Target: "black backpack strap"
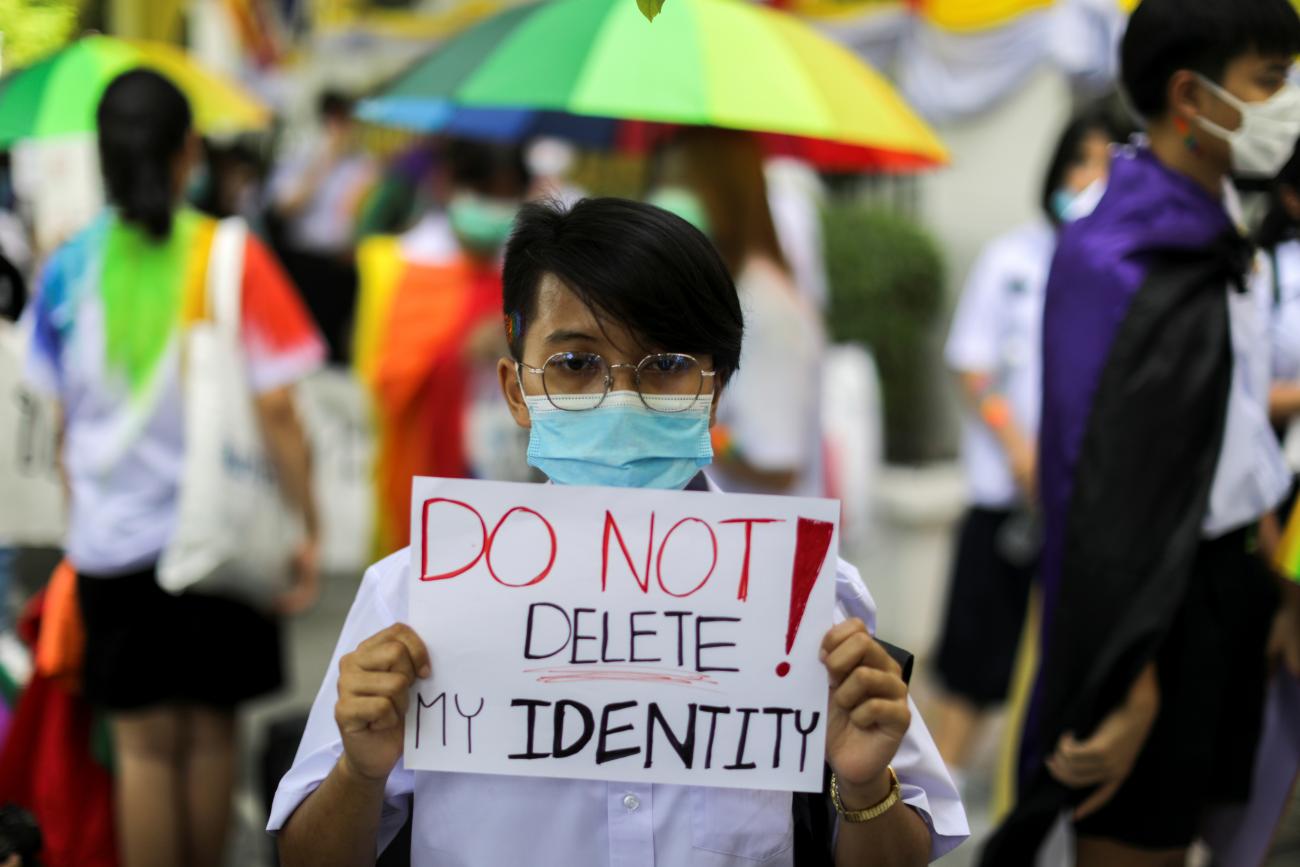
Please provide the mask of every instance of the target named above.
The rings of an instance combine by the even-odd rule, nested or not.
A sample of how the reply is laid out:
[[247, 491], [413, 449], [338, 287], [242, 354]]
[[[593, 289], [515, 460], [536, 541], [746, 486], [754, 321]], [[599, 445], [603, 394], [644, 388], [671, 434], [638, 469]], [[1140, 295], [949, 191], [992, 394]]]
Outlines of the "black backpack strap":
[[[833, 867], [834, 861], [833, 845], [836, 816], [830, 796], [830, 766], [824, 765], [822, 792], [818, 793], [797, 792], [793, 794], [792, 805], [794, 836], [794, 867]], [[905, 649], [877, 639], [880, 644], [901, 667], [903, 681], [909, 684], [914, 665], [914, 656]]]

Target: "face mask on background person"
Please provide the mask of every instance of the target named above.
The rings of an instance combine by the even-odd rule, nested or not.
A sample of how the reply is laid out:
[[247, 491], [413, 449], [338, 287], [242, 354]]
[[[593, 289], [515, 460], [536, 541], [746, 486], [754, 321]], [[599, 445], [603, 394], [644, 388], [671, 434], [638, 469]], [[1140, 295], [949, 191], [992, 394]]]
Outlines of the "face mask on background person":
[[1274, 178], [1293, 155], [1300, 132], [1300, 86], [1289, 81], [1269, 99], [1261, 102], [1245, 102], [1204, 76], [1198, 75], [1199, 81], [1220, 99], [1240, 112], [1242, 121], [1236, 130], [1228, 130], [1202, 117], [1195, 118], [1202, 128], [1229, 144], [1234, 172], [1240, 176], [1254, 178]]
[[669, 489], [682, 489], [713, 458], [709, 429], [712, 394], [679, 398], [688, 408], [674, 412], [650, 411], [636, 391], [612, 391], [596, 409], [576, 411], [561, 409], [566, 397], [527, 396], [525, 400], [531, 423], [527, 461], [557, 484]]
[[1105, 179], [1094, 182], [1079, 192], [1075, 192], [1063, 187], [1054, 192], [1051, 199], [1052, 211], [1062, 224], [1073, 222], [1090, 215], [1096, 208], [1106, 189]]
[[685, 220], [706, 235], [710, 234], [711, 228], [706, 207], [701, 199], [688, 188], [676, 185], [659, 188], [648, 196], [647, 203], [667, 211]]
[[453, 232], [464, 247], [472, 253], [491, 254], [500, 249], [508, 239], [519, 205], [512, 200], [491, 198], [468, 192], [461, 192], [454, 195], [448, 205], [447, 211]]

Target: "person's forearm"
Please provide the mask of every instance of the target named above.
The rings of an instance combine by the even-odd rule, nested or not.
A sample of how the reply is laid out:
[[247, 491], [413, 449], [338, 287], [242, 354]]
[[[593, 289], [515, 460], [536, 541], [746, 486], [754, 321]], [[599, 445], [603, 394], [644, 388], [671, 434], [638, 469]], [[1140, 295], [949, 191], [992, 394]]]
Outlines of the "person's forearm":
[[973, 413], [995, 438], [1008, 458], [1012, 459], [1033, 446], [1032, 439], [1016, 422], [1011, 412], [1009, 399], [992, 385], [993, 379], [988, 373], [959, 371], [957, 375], [963, 399]]
[[1284, 423], [1300, 413], [1300, 383], [1280, 382], [1271, 386], [1269, 398], [1269, 411], [1270, 419], [1275, 423]]
[[[883, 814], [869, 822], [853, 823], [841, 820], [838, 824], [835, 863], [836, 867], [910, 867], [928, 863], [931, 849], [930, 830], [919, 814], [905, 803], [900, 802]], [[864, 809], [881, 802], [889, 795], [891, 782], [887, 774], [869, 786], [855, 787], [839, 782], [841, 799], [848, 810]]]
[[278, 846], [282, 865], [286, 867], [367, 867], [375, 864], [384, 793], [384, 780], [368, 780], [349, 771], [345, 757], [341, 757], [330, 773], [317, 789], [303, 801], [279, 833]]
[[724, 425], [714, 425], [711, 431], [711, 441], [714, 454], [714, 464], [749, 486], [783, 494], [793, 487], [798, 477], [798, 468], [763, 469], [752, 464], [734, 440], [728, 427]]
[[291, 395], [285, 390], [259, 399], [259, 414], [268, 452], [284, 496], [302, 515], [307, 536], [314, 539], [319, 536], [319, 522], [311, 481], [311, 449]]

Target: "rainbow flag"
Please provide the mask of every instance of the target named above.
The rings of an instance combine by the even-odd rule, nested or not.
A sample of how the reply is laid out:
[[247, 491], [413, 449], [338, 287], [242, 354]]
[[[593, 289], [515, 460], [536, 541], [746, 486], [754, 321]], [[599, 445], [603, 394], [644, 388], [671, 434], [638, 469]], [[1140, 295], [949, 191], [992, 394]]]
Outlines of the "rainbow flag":
[[416, 475], [463, 479], [471, 474], [464, 446], [464, 418], [468, 395], [469, 365], [465, 357], [466, 339], [484, 321], [501, 319], [501, 283], [498, 269], [458, 255], [437, 261], [414, 261], [403, 254], [401, 238], [385, 236], [365, 240], [357, 251], [360, 280], [353, 349], [354, 370], [368, 394], [376, 435], [376, 453], [373, 474], [375, 506], [375, 553], [382, 557], [405, 546], [409, 540], [411, 481]]

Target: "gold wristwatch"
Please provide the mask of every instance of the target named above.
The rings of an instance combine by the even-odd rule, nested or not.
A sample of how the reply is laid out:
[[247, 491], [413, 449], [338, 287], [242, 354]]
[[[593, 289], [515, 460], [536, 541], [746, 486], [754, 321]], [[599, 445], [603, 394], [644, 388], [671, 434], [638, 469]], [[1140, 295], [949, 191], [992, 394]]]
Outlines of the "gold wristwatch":
[[859, 810], [847, 810], [841, 800], [836, 775], [832, 771], [830, 788], [832, 802], [839, 816], [845, 821], [851, 823], [861, 823], [870, 821], [877, 818], [887, 812], [901, 800], [901, 785], [894, 770], [891, 765], [888, 769], [891, 785], [889, 795], [883, 800], [874, 806]]

